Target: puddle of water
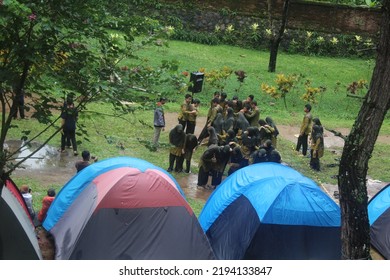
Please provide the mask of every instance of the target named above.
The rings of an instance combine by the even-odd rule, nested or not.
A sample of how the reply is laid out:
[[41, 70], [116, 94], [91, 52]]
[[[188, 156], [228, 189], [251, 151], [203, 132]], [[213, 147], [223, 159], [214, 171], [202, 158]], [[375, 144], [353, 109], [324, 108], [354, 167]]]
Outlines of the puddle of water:
[[176, 180], [181, 187], [186, 197], [196, 199], [203, 200], [205, 203], [210, 195], [213, 191], [202, 188], [197, 188], [197, 184], [198, 176], [197, 174], [189, 174], [188, 176], [180, 177], [181, 178], [176, 178]]
[[[71, 163], [64, 157], [60, 157], [60, 154], [57, 150], [57, 148], [47, 145], [45, 145], [30, 158], [24, 161], [19, 168], [24, 169], [32, 169], [34, 170], [39, 169], [43, 169], [61, 167], [66, 167]], [[23, 147], [20, 151], [15, 157], [15, 163], [19, 162], [25, 158], [37, 149], [42, 144], [33, 142], [28, 146]], [[6, 143], [10, 152], [15, 151], [23, 146], [24, 142], [19, 140], [13, 140]]]

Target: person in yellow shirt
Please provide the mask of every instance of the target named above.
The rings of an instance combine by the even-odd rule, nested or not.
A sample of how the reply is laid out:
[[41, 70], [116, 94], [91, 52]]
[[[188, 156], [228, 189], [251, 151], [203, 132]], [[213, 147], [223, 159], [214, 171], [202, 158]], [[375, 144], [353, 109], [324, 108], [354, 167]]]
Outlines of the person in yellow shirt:
[[302, 155], [306, 156], [308, 147], [308, 137], [311, 131], [312, 127], [312, 122], [311, 105], [307, 103], [304, 107], [304, 110], [305, 114], [301, 125], [300, 132], [298, 138], [296, 147], [296, 151], [299, 152], [302, 146]]
[[188, 118], [188, 113], [191, 111], [192, 105], [191, 106], [192, 100], [192, 95], [190, 94], [186, 94], [183, 102], [181, 105], [180, 110], [178, 116], [178, 121], [182, 126], [184, 131], [186, 129]]
[[199, 107], [200, 101], [199, 99], [194, 99], [190, 107], [190, 111], [187, 112], [188, 117], [187, 121], [186, 134], [193, 134], [195, 133], [196, 121], [199, 111]]

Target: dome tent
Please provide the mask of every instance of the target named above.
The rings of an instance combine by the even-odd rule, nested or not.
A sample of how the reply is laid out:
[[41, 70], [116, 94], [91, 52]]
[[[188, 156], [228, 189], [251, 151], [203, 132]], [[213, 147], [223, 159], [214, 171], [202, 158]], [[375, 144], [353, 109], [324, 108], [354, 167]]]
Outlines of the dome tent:
[[371, 198], [368, 204], [368, 212], [370, 227], [370, 232], [371, 244], [385, 259], [390, 259], [390, 184], [388, 184], [379, 191], [375, 196]]
[[243, 168], [230, 175], [211, 195], [203, 208], [199, 217], [199, 221], [209, 240], [217, 259], [279, 259], [283, 260], [304, 259], [341, 259], [341, 251], [340, 224], [341, 220], [339, 206], [310, 179], [305, 177], [294, 169], [277, 163], [258, 163]]
[[42, 257], [37, 238], [35, 232], [35, 228], [22, 195], [19, 190], [11, 179], [6, 179], [3, 186], [0, 185], [0, 259], [9, 260], [40, 260]]
[[48, 215], [42, 226], [54, 236], [56, 249], [56, 259], [201, 259], [213, 259], [214, 256], [207, 239], [199, 224], [197, 219], [192, 210], [186, 201], [180, 187], [172, 176], [162, 169], [140, 159], [125, 157], [118, 157], [97, 162], [87, 167], [73, 177], [61, 190], [48, 211]]

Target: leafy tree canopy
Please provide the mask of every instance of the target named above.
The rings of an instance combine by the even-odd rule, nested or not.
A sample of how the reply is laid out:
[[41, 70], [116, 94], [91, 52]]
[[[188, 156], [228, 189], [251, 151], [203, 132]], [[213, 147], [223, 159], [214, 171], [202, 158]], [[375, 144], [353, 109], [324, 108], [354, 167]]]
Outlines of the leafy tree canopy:
[[[2, 0], [0, 6], [0, 98], [2, 109], [2, 122], [0, 140], [0, 165], [1, 179], [17, 167], [11, 163], [17, 151], [12, 154], [2, 148], [13, 119], [11, 114], [16, 111], [19, 98], [25, 93], [32, 99], [26, 110], [34, 108], [32, 116], [49, 127], [54, 126], [57, 119], [53, 118], [53, 109], [61, 109], [66, 96], [70, 95], [78, 98], [80, 111], [88, 102], [102, 100], [112, 103], [119, 115], [132, 110], [123, 104], [122, 100], [145, 99], [142, 95], [133, 93], [135, 89], [151, 90], [153, 85], [171, 81], [163, 74], [178, 69], [175, 62], [163, 62], [160, 67], [154, 68], [145, 66], [145, 61], [137, 60], [136, 51], [151, 44], [165, 46], [164, 38], [169, 34], [170, 30], [161, 26], [155, 21], [145, 17], [127, 16], [113, 16], [109, 11], [120, 8], [112, 1], [90, 0], [79, 1], [63, 0], [30, 0], [26, 1]], [[134, 65], [124, 66], [120, 64], [125, 59], [133, 58]], [[121, 8], [126, 5], [120, 1]], [[31, 133], [27, 130], [25, 137]], [[56, 133], [61, 129], [57, 127]], [[47, 143], [55, 134], [48, 139]]]

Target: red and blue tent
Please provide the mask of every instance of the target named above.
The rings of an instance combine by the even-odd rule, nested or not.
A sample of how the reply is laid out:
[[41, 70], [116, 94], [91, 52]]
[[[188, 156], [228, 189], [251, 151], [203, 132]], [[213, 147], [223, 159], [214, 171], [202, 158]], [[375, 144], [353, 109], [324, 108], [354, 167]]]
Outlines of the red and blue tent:
[[56, 254], [56, 259], [136, 259], [140, 260], [153, 259], [213, 259], [214, 255], [207, 239], [195, 215], [186, 200], [180, 187], [174, 178], [164, 170], [144, 160], [128, 157], [118, 157], [97, 162], [84, 169], [72, 178], [60, 191], [49, 209], [47, 217], [43, 224], [44, 228], [52, 234], [55, 240]]
[[385, 259], [390, 259], [390, 184], [381, 189], [375, 196], [371, 198], [368, 204], [368, 212], [370, 227], [370, 232], [371, 244]]
[[43, 259], [35, 232], [35, 227], [29, 213], [25, 202], [19, 190], [11, 179], [6, 179], [4, 185], [0, 185], [0, 259], [7, 260], [36, 260]]
[[341, 232], [340, 227], [341, 219], [339, 206], [311, 180], [290, 167], [277, 163], [259, 163], [250, 165], [235, 172], [224, 180], [208, 199], [199, 217], [199, 221], [209, 240], [217, 259], [279, 259], [284, 260], [341, 259]]

